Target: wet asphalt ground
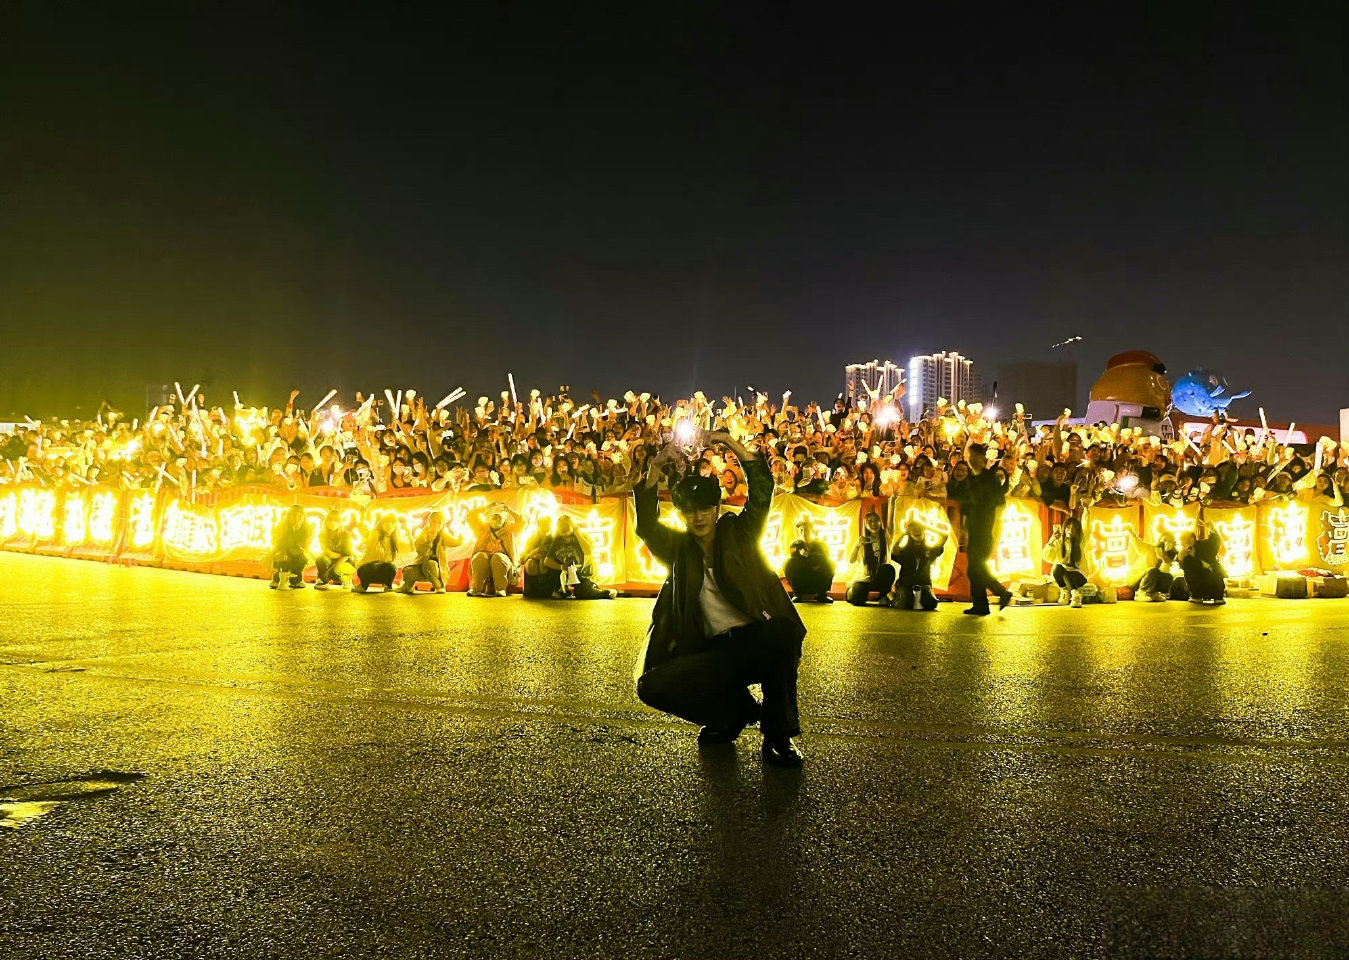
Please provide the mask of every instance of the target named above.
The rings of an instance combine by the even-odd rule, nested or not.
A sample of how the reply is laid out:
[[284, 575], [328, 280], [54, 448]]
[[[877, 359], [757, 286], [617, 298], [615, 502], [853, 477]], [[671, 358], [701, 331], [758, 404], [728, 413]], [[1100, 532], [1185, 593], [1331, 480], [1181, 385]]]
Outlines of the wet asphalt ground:
[[274, 957], [1346, 957], [1349, 949], [1349, 601], [1235, 601], [1220, 611], [1177, 604], [1013, 610], [979, 621], [946, 604], [936, 614], [810, 606], [801, 684], [808, 764], [800, 774], [761, 767], [752, 730], [734, 747], [698, 752], [692, 729], [644, 709], [632, 695], [632, 671], [651, 606], [648, 600], [576, 603], [271, 591], [254, 581], [0, 554], [0, 822], [0, 955], [17, 958]]

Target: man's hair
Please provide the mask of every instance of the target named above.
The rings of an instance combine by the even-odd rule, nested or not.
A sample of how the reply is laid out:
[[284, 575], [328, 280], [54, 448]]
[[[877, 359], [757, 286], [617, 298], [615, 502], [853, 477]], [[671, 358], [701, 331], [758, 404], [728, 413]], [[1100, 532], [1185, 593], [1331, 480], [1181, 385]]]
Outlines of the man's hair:
[[721, 499], [721, 489], [719, 476], [706, 477], [693, 473], [681, 479], [672, 492], [672, 500], [678, 510], [691, 510], [718, 506]]
[[966, 453], [967, 455], [977, 453], [987, 458], [987, 447], [983, 444], [973, 444], [968, 447]]

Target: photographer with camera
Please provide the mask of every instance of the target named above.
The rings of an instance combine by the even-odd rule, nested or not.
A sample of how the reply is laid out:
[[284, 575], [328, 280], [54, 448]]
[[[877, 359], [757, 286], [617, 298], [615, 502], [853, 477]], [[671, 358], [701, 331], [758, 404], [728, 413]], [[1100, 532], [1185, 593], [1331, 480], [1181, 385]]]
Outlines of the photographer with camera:
[[[697, 440], [685, 431], [649, 460], [645, 481], [634, 490], [638, 535], [669, 572], [654, 608], [636, 692], [645, 704], [700, 725], [699, 745], [732, 744], [744, 728], [758, 721], [763, 737], [762, 755], [766, 764], [799, 767], [804, 759], [792, 738], [800, 734], [796, 689], [804, 627], [775, 574], [758, 549], [771, 505], [773, 481], [765, 461], [721, 431], [703, 434], [702, 445], [724, 445], [738, 459], [748, 481], [748, 499], [741, 513], [718, 516], [722, 488], [715, 477], [685, 476], [674, 488], [674, 501], [687, 530], [677, 531], [659, 522], [657, 485], [663, 468], [672, 461], [686, 461]], [[760, 705], [747, 687], [762, 683], [763, 701]]]

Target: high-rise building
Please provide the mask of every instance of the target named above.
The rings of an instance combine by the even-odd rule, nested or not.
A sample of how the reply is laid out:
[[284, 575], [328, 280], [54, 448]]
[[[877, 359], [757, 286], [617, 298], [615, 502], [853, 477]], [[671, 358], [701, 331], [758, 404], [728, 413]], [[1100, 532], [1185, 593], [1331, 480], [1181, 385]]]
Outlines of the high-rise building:
[[877, 391], [878, 396], [882, 397], [894, 393], [903, 382], [903, 369], [889, 360], [883, 362], [874, 359], [866, 363], [848, 364], [845, 369], [845, 396], [858, 400], [866, 399], [871, 391]]
[[1018, 402], [1022, 403], [1029, 419], [1054, 419], [1065, 408], [1078, 409], [1077, 390], [1078, 364], [1073, 361], [1011, 361], [998, 364], [998, 403], [1004, 415], [1011, 416], [1011, 406]]
[[909, 419], [914, 420], [921, 419], [925, 411], [929, 413], [935, 412], [937, 400], [943, 397], [953, 406], [962, 399], [968, 404], [982, 401], [982, 390], [979, 378], [972, 368], [972, 361], [952, 350], [933, 354], [912, 357], [909, 362], [909, 373], [906, 397]]

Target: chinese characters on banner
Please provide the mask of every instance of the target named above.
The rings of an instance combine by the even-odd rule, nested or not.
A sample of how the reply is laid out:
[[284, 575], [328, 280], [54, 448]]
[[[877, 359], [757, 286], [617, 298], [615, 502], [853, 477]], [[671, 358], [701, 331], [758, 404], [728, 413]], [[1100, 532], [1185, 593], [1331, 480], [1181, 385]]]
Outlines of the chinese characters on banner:
[[[667, 574], [636, 536], [630, 496], [571, 503], [538, 488], [467, 495], [434, 494], [356, 501], [345, 497], [282, 493], [257, 486], [223, 493], [214, 503], [193, 503], [169, 492], [125, 491], [107, 487], [62, 490], [22, 485], [0, 488], [0, 548], [89, 557], [124, 557], [138, 562], [180, 564], [206, 570], [219, 563], [257, 563], [269, 552], [273, 528], [291, 504], [302, 506], [316, 534], [329, 510], [336, 508], [359, 548], [362, 531], [379, 516], [394, 515], [405, 543], [410, 544], [429, 511], [443, 511], [449, 531], [462, 542], [449, 552], [453, 560], [467, 560], [474, 546], [469, 514], [496, 501], [510, 505], [522, 519], [516, 542], [522, 549], [543, 521], [568, 515], [591, 543], [598, 576], [606, 584], [659, 585]], [[1092, 506], [1083, 519], [1086, 573], [1099, 585], [1133, 585], [1154, 560], [1153, 546], [1162, 535], [1175, 539], [1194, 528], [1201, 515], [1224, 542], [1220, 556], [1229, 576], [1246, 577], [1266, 571], [1311, 568], [1349, 571], [1349, 508], [1295, 500], [1251, 506]], [[945, 502], [909, 497], [824, 506], [790, 494], [773, 499], [760, 546], [770, 567], [780, 572], [801, 517], [808, 515], [835, 564], [836, 584], [852, 574], [847, 558], [865, 510], [886, 509], [891, 542], [897, 542], [909, 520], [921, 520], [933, 545], [946, 535], [946, 545], [933, 567], [933, 584], [940, 590], [950, 584], [958, 550], [958, 530]], [[1042, 573], [1041, 552], [1047, 533], [1036, 501], [1009, 500], [999, 519], [992, 567], [1003, 582]], [[677, 510], [663, 500], [660, 520], [676, 529], [683, 528]]]

